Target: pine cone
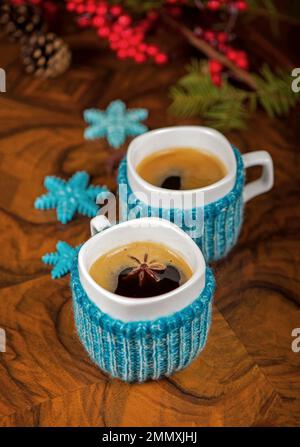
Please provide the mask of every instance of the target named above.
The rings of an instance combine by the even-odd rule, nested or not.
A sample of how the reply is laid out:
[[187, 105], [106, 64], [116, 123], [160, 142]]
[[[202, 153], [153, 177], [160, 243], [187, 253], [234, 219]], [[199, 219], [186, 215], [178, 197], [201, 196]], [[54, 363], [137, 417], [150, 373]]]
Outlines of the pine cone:
[[45, 26], [38, 8], [29, 4], [13, 5], [7, 2], [1, 2], [0, 9], [0, 30], [6, 33], [12, 41], [17, 41], [24, 42], [33, 32], [40, 32], [45, 30]]
[[49, 33], [45, 34], [41, 34], [33, 35], [26, 43], [23, 47], [22, 52], [23, 62], [27, 73], [33, 73], [37, 76], [48, 78], [53, 78], [58, 76], [65, 72], [69, 68], [71, 60], [71, 53], [68, 45], [59, 37], [53, 33]]

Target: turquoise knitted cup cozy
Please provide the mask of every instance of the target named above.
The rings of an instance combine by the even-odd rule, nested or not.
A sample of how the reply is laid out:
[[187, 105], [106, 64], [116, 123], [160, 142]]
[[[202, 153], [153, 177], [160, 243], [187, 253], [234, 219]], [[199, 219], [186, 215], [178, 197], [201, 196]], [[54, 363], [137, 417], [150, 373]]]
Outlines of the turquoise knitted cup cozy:
[[91, 359], [104, 371], [112, 376], [128, 382], [142, 382], [167, 376], [187, 366], [201, 351], [205, 345], [211, 321], [212, 301], [215, 286], [215, 282], [211, 270], [206, 267], [206, 284], [199, 297], [194, 300], [189, 306], [169, 316], [149, 321], [125, 322], [115, 319], [104, 313], [89, 299], [80, 282], [76, 258], [71, 273], [71, 284], [75, 322], [79, 336]]
[[[201, 210], [204, 218], [204, 225], [202, 235], [193, 239], [200, 248], [207, 262], [217, 260], [225, 256], [235, 244], [238, 238], [242, 223], [243, 213], [243, 192], [245, 177], [243, 161], [240, 153], [234, 146], [233, 148], [237, 164], [236, 182], [233, 188], [227, 195], [220, 199], [207, 205]], [[127, 210], [126, 213], [130, 213], [130, 210], [139, 208], [143, 217], [150, 216], [164, 217], [164, 210], [160, 209], [151, 208], [146, 204], [140, 201], [133, 193], [128, 183], [127, 176], [127, 168], [126, 159], [123, 159], [119, 167], [118, 182], [119, 185], [126, 185], [126, 189], [120, 189], [120, 198], [121, 204], [125, 202]], [[183, 212], [179, 209], [171, 209], [169, 212], [171, 222], [176, 223], [176, 217]], [[191, 209], [184, 212], [189, 213], [192, 219], [195, 215], [196, 209]], [[127, 215], [121, 215], [122, 220], [127, 220]], [[182, 229], [187, 232], [188, 228], [183, 225]], [[179, 219], [181, 223], [185, 219]], [[128, 199], [130, 195], [130, 202]]]

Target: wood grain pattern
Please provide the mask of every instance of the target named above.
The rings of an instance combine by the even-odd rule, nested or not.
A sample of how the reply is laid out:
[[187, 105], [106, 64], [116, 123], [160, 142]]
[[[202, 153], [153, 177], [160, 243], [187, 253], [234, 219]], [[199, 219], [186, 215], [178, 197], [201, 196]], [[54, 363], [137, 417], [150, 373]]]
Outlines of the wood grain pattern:
[[7, 69], [7, 93], [0, 95], [0, 211], [1, 233], [0, 278], [0, 327], [7, 331], [7, 352], [0, 354], [0, 426], [122, 426], [135, 425], [139, 426], [292, 425], [300, 425], [300, 355], [291, 350], [291, 329], [300, 326], [299, 263], [300, 259], [299, 155], [299, 107], [285, 120], [270, 120], [261, 111], [255, 115], [246, 131], [227, 135], [244, 152], [258, 148], [269, 150], [274, 159], [276, 181], [274, 190], [247, 203], [244, 226], [238, 244], [226, 259], [214, 265], [218, 286], [215, 300], [213, 321], [208, 343], [203, 353], [191, 366], [168, 379], [139, 385], [130, 385], [109, 378], [92, 364], [80, 343], [74, 329], [70, 291], [67, 278], [51, 281], [48, 268], [39, 260], [44, 253], [54, 250], [57, 239], [65, 240], [75, 245], [87, 239], [89, 231], [89, 219], [79, 216], [65, 227], [56, 221], [55, 213], [33, 210], [34, 199], [43, 192], [43, 176], [51, 174], [67, 177], [77, 170], [87, 170], [93, 177], [93, 182], [116, 188], [114, 175], [105, 167], [112, 154], [105, 141], [87, 142], [83, 138], [82, 110], [87, 107], [105, 107], [112, 99], [121, 98], [131, 107], [147, 107], [150, 111], [148, 126], [152, 128], [184, 123], [166, 113], [169, 103], [168, 88], [183, 72], [183, 67], [192, 54], [190, 49], [170, 35], [166, 46], [179, 48], [171, 64], [161, 69], [150, 65], [141, 66], [118, 62], [110, 52], [100, 46], [92, 32], [67, 35], [75, 56], [72, 67], [64, 77], [51, 81], [41, 81], [24, 75], [19, 64], [16, 46], [0, 41], [0, 66]]

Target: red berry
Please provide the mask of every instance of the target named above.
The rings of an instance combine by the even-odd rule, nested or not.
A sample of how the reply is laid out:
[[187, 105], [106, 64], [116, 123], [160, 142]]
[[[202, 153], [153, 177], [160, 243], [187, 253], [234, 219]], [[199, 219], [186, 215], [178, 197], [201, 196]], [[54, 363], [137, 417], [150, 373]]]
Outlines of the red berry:
[[76, 6], [75, 4], [70, 2], [70, 3], [67, 4], [67, 10], [70, 11], [74, 11], [76, 7]]
[[101, 15], [105, 15], [108, 11], [108, 6], [104, 3], [100, 3], [96, 8], [98, 14]]
[[137, 34], [133, 35], [130, 39], [130, 43], [134, 46], [135, 46], [140, 43], [143, 39], [143, 36], [140, 34]]
[[205, 31], [204, 34], [204, 39], [210, 42], [214, 40], [215, 39], [215, 35], [213, 31]]
[[120, 39], [119, 35], [113, 32], [111, 34], [110, 32], [109, 38], [110, 42], [118, 42]]
[[223, 44], [219, 44], [218, 47], [218, 48], [221, 53], [225, 53], [226, 54], [228, 50], [228, 49], [227, 45]]
[[247, 59], [243, 58], [240, 58], [236, 60], [236, 64], [238, 67], [243, 69], [246, 70], [249, 68], [249, 64]]
[[127, 58], [127, 51], [123, 50], [125, 49], [121, 49], [117, 51], [117, 56], [119, 59], [123, 59]]
[[144, 54], [137, 53], [139, 54], [136, 54], [134, 58], [137, 63], [142, 63], [146, 61], [146, 58]]
[[142, 53], [143, 53], [147, 52], [148, 48], [146, 44], [144, 43], [140, 43], [138, 47], [138, 50]]
[[88, 27], [90, 24], [90, 19], [86, 17], [79, 17], [77, 20], [77, 22], [78, 26], [83, 28], [84, 27]]
[[99, 28], [97, 32], [100, 37], [104, 37], [104, 38], [109, 36], [110, 32], [110, 29], [107, 27], [101, 27], [103, 28]]
[[237, 57], [237, 55], [236, 51], [232, 49], [228, 49], [227, 54], [228, 58], [232, 61], [235, 61]]
[[87, 5], [86, 8], [87, 12], [92, 13], [94, 13], [96, 10], [96, 5], [95, 5], [92, 3], [91, 3]]
[[115, 17], [119, 16], [122, 12], [122, 8], [120, 6], [116, 5], [114, 7], [113, 5], [110, 9], [110, 13]]
[[219, 9], [221, 5], [219, 1], [217, 0], [210, 0], [207, 4], [207, 8], [214, 11]]
[[223, 67], [221, 63], [219, 61], [215, 60], [210, 60], [209, 63], [210, 72], [213, 74], [216, 74], [221, 72]]
[[147, 52], [150, 56], [154, 56], [158, 54], [159, 50], [155, 45], [149, 45], [147, 48]]
[[104, 25], [105, 24], [105, 20], [104, 17], [100, 16], [95, 16], [92, 21], [93, 25], [94, 26], [98, 28]]
[[78, 5], [76, 8], [76, 12], [79, 14], [81, 14], [85, 12], [85, 6], [83, 5]]
[[129, 42], [125, 40], [121, 39], [118, 42], [118, 47], [121, 49], [127, 49], [129, 46]]
[[165, 64], [167, 62], [167, 58], [166, 54], [162, 53], [158, 53], [154, 58], [156, 63], [159, 64]]
[[128, 28], [122, 31], [122, 38], [130, 38], [132, 36], [133, 32], [133, 30], [129, 28]]
[[131, 17], [127, 15], [121, 15], [118, 19], [118, 23], [124, 27], [126, 27], [130, 25], [132, 21]]
[[217, 38], [218, 42], [223, 43], [227, 42], [228, 40], [228, 34], [225, 32], [219, 32], [217, 36]]
[[124, 31], [124, 30], [123, 26], [116, 22], [117, 23], [113, 24], [112, 28], [115, 33], [120, 34]]
[[211, 78], [214, 85], [218, 86], [217, 87], [221, 86], [222, 82], [222, 78], [220, 74], [213, 74]]
[[135, 57], [137, 53], [135, 48], [131, 47], [129, 49], [128, 47], [127, 53], [129, 57]]
[[236, 9], [238, 9], [240, 11], [245, 11], [247, 8], [248, 7], [246, 2], [244, 1], [239, 1], [235, 2], [235, 5], [234, 5]]

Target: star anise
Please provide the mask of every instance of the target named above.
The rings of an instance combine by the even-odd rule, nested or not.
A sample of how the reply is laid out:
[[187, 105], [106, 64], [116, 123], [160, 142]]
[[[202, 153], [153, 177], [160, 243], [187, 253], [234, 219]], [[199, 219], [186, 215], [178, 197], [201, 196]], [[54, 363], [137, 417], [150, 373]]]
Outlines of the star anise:
[[158, 273], [162, 272], [166, 270], [166, 266], [162, 263], [157, 262], [154, 260], [148, 262], [148, 254], [146, 253], [143, 258], [143, 261], [140, 261], [137, 257], [129, 255], [129, 257], [135, 261], [138, 265], [134, 268], [127, 274], [127, 278], [138, 277], [139, 285], [141, 287], [147, 277], [154, 280], [157, 283], [160, 279]]

